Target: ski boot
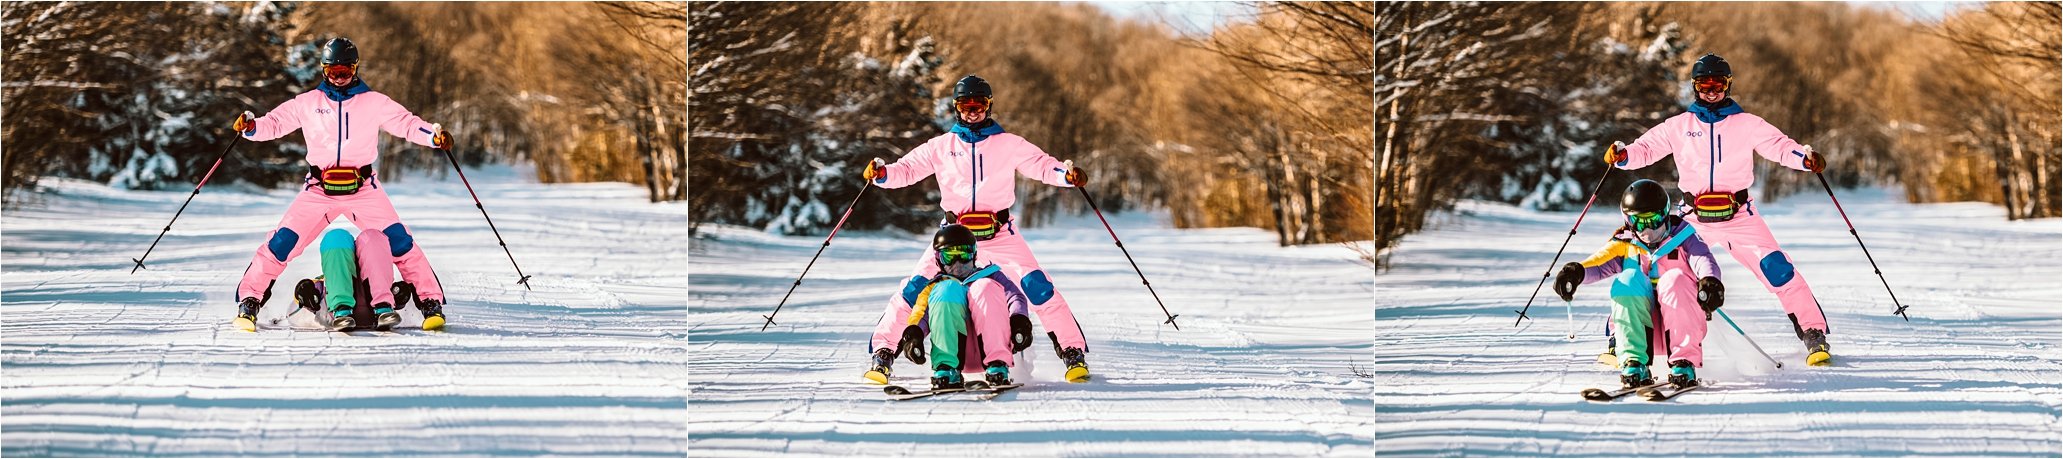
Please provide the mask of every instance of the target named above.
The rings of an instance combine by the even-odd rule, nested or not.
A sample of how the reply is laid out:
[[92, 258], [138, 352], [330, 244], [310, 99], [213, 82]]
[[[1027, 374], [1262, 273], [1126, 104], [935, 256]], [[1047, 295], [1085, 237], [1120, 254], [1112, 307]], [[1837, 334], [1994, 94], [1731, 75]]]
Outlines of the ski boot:
[[862, 377], [875, 384], [887, 384], [892, 373], [891, 368], [896, 356], [894, 350], [885, 348], [876, 351], [872, 356], [873, 366]]
[[1827, 366], [1831, 356], [1824, 330], [1808, 329], [1804, 331], [1802, 339], [1805, 344], [1807, 352], [1806, 363], [1810, 366]]
[[933, 391], [948, 389], [961, 389], [965, 387], [963, 378], [959, 369], [945, 365], [939, 365], [935, 370], [931, 380], [931, 386]]
[[1638, 359], [1629, 358], [1622, 367], [1621, 380], [1623, 388], [1632, 388], [1653, 385], [1654, 381], [1647, 365]]
[[1687, 360], [1675, 360], [1670, 363], [1670, 373], [1668, 380], [1671, 384], [1678, 388], [1686, 388], [1699, 385], [1694, 366]]
[[984, 380], [992, 387], [997, 387], [1011, 384], [1011, 380], [1009, 374], [1009, 368], [1001, 361], [991, 361], [987, 363], [986, 367]]
[[256, 316], [262, 307], [263, 301], [258, 298], [244, 298], [239, 305], [239, 313], [233, 320], [233, 324], [237, 327], [248, 332], [255, 332], [256, 324]]
[[441, 330], [445, 325], [445, 318], [441, 306], [441, 300], [434, 299], [416, 298], [417, 308], [422, 311], [423, 315], [422, 329], [427, 330]]
[[1618, 358], [1615, 353], [1616, 349], [1616, 337], [1608, 337], [1607, 348], [1604, 352], [1598, 355], [1597, 360], [1599, 364], [1609, 367], [1618, 367]]
[[400, 322], [400, 315], [387, 303], [377, 303], [373, 305], [373, 312], [376, 318], [375, 329], [381, 331], [389, 331]]
[[349, 304], [338, 304], [330, 309], [330, 317], [329, 324], [332, 331], [346, 331], [356, 327], [357, 323], [353, 315], [353, 306]]
[[1090, 380], [1091, 376], [1085, 362], [1084, 350], [1074, 348], [1066, 348], [1058, 351], [1058, 355], [1067, 368], [1063, 378], [1072, 383], [1082, 383]]

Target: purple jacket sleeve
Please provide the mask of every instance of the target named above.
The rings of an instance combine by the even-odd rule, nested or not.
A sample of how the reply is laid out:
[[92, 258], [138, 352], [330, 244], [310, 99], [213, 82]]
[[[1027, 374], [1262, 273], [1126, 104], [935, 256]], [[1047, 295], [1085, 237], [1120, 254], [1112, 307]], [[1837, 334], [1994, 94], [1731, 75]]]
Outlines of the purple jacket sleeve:
[[1613, 277], [1623, 270], [1623, 259], [1632, 247], [1631, 245], [1619, 240], [1612, 240], [1603, 248], [1580, 262], [1584, 269], [1585, 274], [1582, 284], [1589, 284]]
[[1720, 268], [1708, 245], [1699, 236], [1693, 235], [1678, 248], [1688, 254], [1687, 261], [1694, 275], [1700, 279], [1707, 277], [1719, 278], [1720, 274]]

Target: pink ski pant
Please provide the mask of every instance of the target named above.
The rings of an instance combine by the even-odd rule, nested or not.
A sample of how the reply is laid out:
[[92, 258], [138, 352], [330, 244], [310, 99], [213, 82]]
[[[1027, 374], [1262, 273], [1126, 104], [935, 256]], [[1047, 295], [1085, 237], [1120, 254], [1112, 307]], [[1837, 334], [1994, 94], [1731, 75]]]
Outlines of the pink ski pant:
[[[977, 265], [993, 263], [1001, 266], [1004, 273], [1019, 284], [1044, 330], [1056, 337], [1060, 347], [1088, 350], [1084, 336], [1066, 301], [1055, 288], [1048, 274], [1042, 270], [1014, 224], [1010, 222], [991, 239], [977, 242]], [[912, 309], [914, 298], [939, 271], [934, 251], [927, 248], [911, 278], [905, 280], [901, 290], [891, 296], [871, 340], [871, 349], [895, 349]], [[1008, 311], [1007, 302], [970, 300], [970, 312], [976, 322], [977, 329], [984, 327], [983, 320], [999, 321], [1004, 354], [1007, 359]], [[994, 352], [994, 346], [985, 344], [985, 351]], [[983, 296], [977, 290], [971, 296]]]
[[[361, 230], [358, 245], [361, 266], [373, 288], [376, 302], [383, 296], [391, 303], [391, 294], [386, 287], [392, 284], [392, 276], [372, 267], [381, 265], [369, 262], [381, 254], [391, 258], [393, 265], [399, 269], [401, 278], [415, 286], [418, 298], [444, 301], [441, 287], [423, 250], [414, 244], [412, 236], [402, 224], [388, 197], [381, 188], [370, 183], [353, 195], [329, 196], [316, 187], [306, 188], [295, 197], [279, 225], [254, 255], [238, 286], [238, 298], [263, 298], [289, 261], [299, 256], [308, 245], [320, 237], [319, 231], [339, 216], [346, 216]], [[385, 252], [368, 257], [368, 252]], [[378, 234], [370, 239], [368, 233]]]
[[1803, 276], [1797, 272], [1787, 252], [1783, 252], [1764, 220], [1751, 206], [1728, 221], [1716, 223], [1698, 223], [1695, 217], [1687, 218], [1707, 244], [1714, 247], [1723, 247], [1738, 262], [1753, 273], [1766, 289], [1776, 295], [1782, 307], [1791, 318], [1797, 331], [1810, 330], [1829, 331], [1824, 313]]

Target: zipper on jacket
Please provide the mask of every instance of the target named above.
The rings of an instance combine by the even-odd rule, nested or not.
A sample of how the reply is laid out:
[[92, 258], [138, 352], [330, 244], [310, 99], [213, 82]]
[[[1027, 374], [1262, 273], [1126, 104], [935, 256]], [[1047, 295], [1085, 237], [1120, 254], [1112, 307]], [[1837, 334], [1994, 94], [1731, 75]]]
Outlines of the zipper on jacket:
[[339, 128], [337, 144], [336, 148], [337, 152], [336, 160], [331, 167], [338, 167], [342, 166], [341, 161], [341, 147], [343, 142], [344, 128], [343, 118], [342, 101], [337, 101], [337, 110], [339, 118], [338, 128]]

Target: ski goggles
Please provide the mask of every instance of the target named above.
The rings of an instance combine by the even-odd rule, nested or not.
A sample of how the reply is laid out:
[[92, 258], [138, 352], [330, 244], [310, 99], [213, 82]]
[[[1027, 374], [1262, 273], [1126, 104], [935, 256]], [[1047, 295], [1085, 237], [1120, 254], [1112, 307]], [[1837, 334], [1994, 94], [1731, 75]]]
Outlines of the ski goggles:
[[1627, 221], [1635, 231], [1644, 231], [1649, 229], [1660, 228], [1663, 224], [1665, 214], [1658, 212], [1644, 212], [1633, 214], [1627, 214]]
[[1695, 91], [1701, 93], [1724, 92], [1730, 87], [1730, 77], [1716, 76], [1697, 77], [1693, 81], [1693, 87]]
[[949, 246], [938, 249], [938, 259], [942, 265], [950, 265], [962, 263], [970, 263], [974, 262], [976, 257], [975, 246], [971, 245], [965, 245], [961, 246]]
[[991, 108], [992, 100], [990, 97], [965, 97], [954, 100], [954, 106], [955, 110], [960, 113], [982, 113], [987, 111]]
[[357, 64], [332, 64], [324, 67], [324, 79], [349, 79], [355, 77]]

